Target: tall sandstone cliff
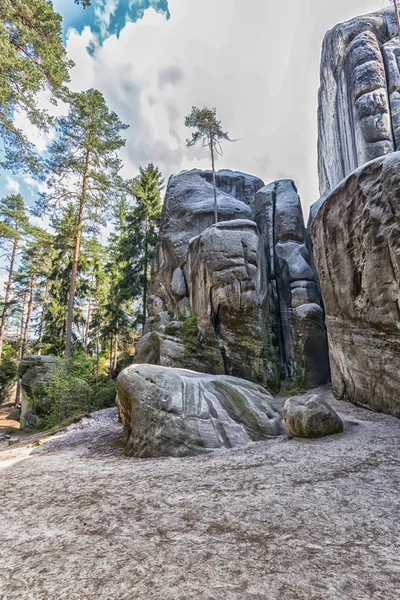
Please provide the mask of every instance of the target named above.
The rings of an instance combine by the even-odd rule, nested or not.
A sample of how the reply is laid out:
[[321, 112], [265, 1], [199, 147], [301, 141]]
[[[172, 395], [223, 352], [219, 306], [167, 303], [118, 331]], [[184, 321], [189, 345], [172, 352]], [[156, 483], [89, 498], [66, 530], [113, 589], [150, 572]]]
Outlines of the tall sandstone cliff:
[[336, 396], [373, 409], [400, 416], [400, 154], [400, 43], [393, 7], [380, 12], [357, 18], [337, 26], [327, 34], [324, 41], [321, 65], [321, 85], [319, 97], [319, 175], [322, 198], [312, 210], [313, 223], [311, 228], [315, 261], [319, 275], [326, 314], [332, 375], [333, 390]]

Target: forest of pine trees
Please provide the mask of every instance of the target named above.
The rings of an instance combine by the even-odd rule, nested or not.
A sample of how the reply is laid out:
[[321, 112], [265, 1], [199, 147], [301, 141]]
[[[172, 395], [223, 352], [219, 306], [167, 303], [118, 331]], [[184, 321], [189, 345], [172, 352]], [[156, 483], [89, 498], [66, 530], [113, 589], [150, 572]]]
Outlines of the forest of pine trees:
[[[74, 65], [68, 59], [62, 44], [61, 18], [46, 0], [6, 2], [0, 5], [0, 50], [2, 54], [0, 69], [0, 166], [4, 172], [25, 173], [46, 183], [46, 191], [38, 195], [35, 205], [28, 207], [20, 194], [10, 194], [0, 199], [0, 243], [6, 284], [0, 292], [0, 402], [6, 398], [20, 402], [20, 386], [17, 380], [17, 367], [24, 354], [45, 354], [61, 357], [68, 372], [83, 379], [92, 386], [95, 407], [101, 407], [114, 400], [115, 379], [120, 369], [132, 361], [135, 341], [140, 335], [146, 315], [146, 300], [150, 268], [161, 214], [162, 175], [154, 164], [141, 167], [137, 176], [127, 180], [121, 176], [123, 164], [118, 152], [126, 144], [123, 134], [127, 127], [107, 105], [102, 93], [93, 89], [77, 93], [68, 91], [69, 71]], [[43, 132], [53, 131], [52, 141], [43, 157], [14, 124], [15, 112], [24, 113], [30, 123]], [[66, 115], [54, 119], [38, 107], [37, 94], [45, 88], [53, 103], [63, 102], [67, 106]], [[111, 225], [112, 233], [104, 240], [104, 225]], [[38, 217], [50, 224], [48, 228], [37, 227]], [[85, 8], [90, 2], [74, 0]]]

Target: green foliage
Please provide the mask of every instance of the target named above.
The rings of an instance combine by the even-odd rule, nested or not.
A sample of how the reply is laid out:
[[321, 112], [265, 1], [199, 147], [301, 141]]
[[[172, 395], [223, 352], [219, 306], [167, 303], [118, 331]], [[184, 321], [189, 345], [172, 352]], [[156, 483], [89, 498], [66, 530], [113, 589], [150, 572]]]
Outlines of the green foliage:
[[135, 198], [135, 205], [127, 206], [125, 212], [125, 222], [118, 240], [118, 260], [120, 267], [121, 276], [118, 288], [119, 293], [122, 299], [132, 302], [140, 298], [142, 307], [141, 314], [138, 315], [137, 322], [143, 324], [146, 318], [146, 305], [151, 263], [154, 256], [162, 210], [161, 195], [164, 181], [161, 172], [151, 163], [145, 168], [140, 167], [140, 175], [130, 183], [129, 191]]
[[229, 134], [222, 130], [221, 121], [217, 119], [216, 108], [211, 109], [206, 107], [202, 108], [201, 109], [193, 106], [190, 114], [185, 117], [185, 126], [196, 129], [191, 138], [186, 141], [188, 147], [194, 146], [198, 142], [202, 142], [203, 146], [209, 147], [211, 149], [215, 150], [218, 154], [222, 154], [221, 144], [221, 140], [234, 141], [229, 138]]
[[4, 341], [3, 350], [0, 366], [0, 404], [6, 399], [16, 380], [18, 364], [18, 351], [14, 344]]
[[190, 352], [196, 352], [198, 348], [198, 339], [199, 333], [197, 317], [195, 315], [191, 315], [186, 318], [181, 329], [182, 339], [183, 344], [186, 349]]
[[4, 159], [0, 165], [13, 170], [23, 169], [36, 170], [40, 162], [31, 144], [21, 130], [16, 127], [13, 120], [16, 112], [24, 112], [31, 124], [47, 131], [50, 120], [47, 112], [37, 108], [37, 94], [46, 88], [50, 91], [52, 101], [56, 103], [56, 96], [66, 95], [65, 83], [69, 81], [69, 69], [74, 65], [67, 58], [62, 42], [62, 17], [54, 12], [51, 2], [44, 0], [1, 0], [0, 5], [0, 134], [4, 147]]
[[116, 383], [107, 379], [105, 376], [97, 377], [95, 360], [86, 358], [83, 353], [75, 352], [68, 358], [61, 358], [55, 363], [51, 365], [49, 372], [45, 377], [35, 394], [35, 409], [39, 420], [38, 428], [50, 428], [61, 423], [66, 419], [94, 411], [115, 406], [116, 390]]

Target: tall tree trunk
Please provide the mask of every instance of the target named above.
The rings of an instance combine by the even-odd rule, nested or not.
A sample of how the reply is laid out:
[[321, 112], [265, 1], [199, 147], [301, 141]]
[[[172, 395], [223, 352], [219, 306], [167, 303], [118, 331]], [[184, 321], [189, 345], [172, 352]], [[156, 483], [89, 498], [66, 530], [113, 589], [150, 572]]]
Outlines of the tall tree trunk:
[[[23, 354], [23, 342], [25, 323], [25, 316], [26, 296], [26, 292], [24, 292], [23, 298], [21, 318], [20, 331], [20, 339], [19, 358], [19, 362], [21, 361]], [[19, 404], [21, 395], [21, 380], [19, 377], [17, 380], [17, 386], [14, 405], [16, 406]]]
[[[10, 298], [12, 282], [13, 273], [18, 244], [18, 238], [14, 237], [13, 246], [11, 257], [9, 270], [9, 274], [6, 285], [5, 291], [4, 302], [4, 306], [1, 319], [0, 330], [0, 360], [1, 360], [3, 344], [4, 336], [5, 332], [6, 322], [8, 307], [8, 303]], [[18, 231], [18, 228], [15, 229]]]
[[49, 292], [49, 280], [47, 280], [46, 283], [43, 305], [40, 323], [39, 335], [38, 344], [38, 355], [41, 355], [42, 349], [42, 343], [44, 327], [45, 317], [48, 298]]
[[214, 153], [213, 136], [211, 130], [210, 131], [210, 150], [211, 154], [212, 170], [213, 183], [214, 201], [214, 207], [215, 223], [218, 223], [218, 216], [217, 193], [216, 181], [215, 164]]
[[68, 357], [71, 355], [72, 333], [73, 317], [73, 313], [75, 296], [77, 275], [81, 241], [82, 236], [83, 218], [84, 213], [88, 171], [90, 154], [90, 149], [88, 148], [86, 152], [85, 162], [78, 217], [77, 228], [77, 232], [75, 240], [75, 244], [72, 269], [69, 296], [66, 331], [66, 335], [65, 356]]
[[142, 327], [142, 333], [144, 333], [144, 329], [147, 316], [147, 286], [148, 280], [147, 282], [148, 276], [148, 218], [146, 218], [145, 227], [145, 232], [144, 255], [143, 280], [142, 313], [142, 320], [143, 318]]
[[99, 373], [99, 333], [97, 330], [96, 339], [96, 384], [98, 383]]
[[114, 374], [117, 368], [118, 352], [118, 338], [119, 340], [118, 331], [118, 325], [117, 323], [116, 334], [115, 332], [114, 343], [114, 352], [113, 369]]
[[87, 320], [85, 332], [85, 343], [84, 341], [86, 356], [89, 342], [89, 334], [91, 318], [92, 306], [92, 288], [94, 280], [94, 275], [92, 274], [90, 287], [89, 298], [87, 317]]
[[109, 380], [113, 379], [112, 378], [112, 374], [113, 356], [113, 336], [111, 333], [110, 340], [110, 346], [109, 365]]

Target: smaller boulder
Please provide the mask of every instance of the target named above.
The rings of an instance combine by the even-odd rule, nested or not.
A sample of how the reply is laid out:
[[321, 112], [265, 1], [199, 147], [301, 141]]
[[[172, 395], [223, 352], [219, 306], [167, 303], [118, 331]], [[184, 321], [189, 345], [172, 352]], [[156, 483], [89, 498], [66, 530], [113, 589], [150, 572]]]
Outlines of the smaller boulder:
[[318, 438], [333, 434], [341, 433], [343, 430], [343, 423], [339, 416], [328, 403], [323, 400], [316, 394], [289, 398], [285, 403], [283, 411], [283, 416], [285, 424], [289, 430], [294, 436], [304, 438]]

